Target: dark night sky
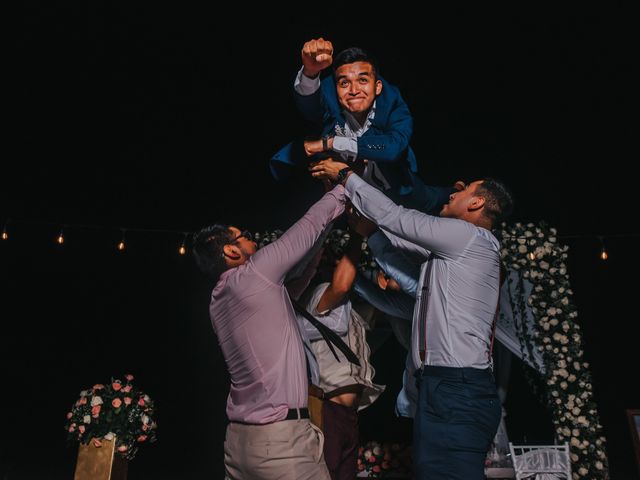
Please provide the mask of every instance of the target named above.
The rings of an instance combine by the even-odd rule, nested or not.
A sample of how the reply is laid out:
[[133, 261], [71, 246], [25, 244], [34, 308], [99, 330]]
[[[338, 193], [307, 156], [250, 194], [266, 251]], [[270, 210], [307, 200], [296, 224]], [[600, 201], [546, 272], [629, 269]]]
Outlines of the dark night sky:
[[[267, 160], [281, 145], [306, 133], [292, 102], [291, 87], [303, 41], [321, 35], [332, 40], [337, 50], [357, 44], [377, 55], [385, 79], [399, 86], [415, 118], [413, 144], [426, 182], [450, 185], [455, 179], [489, 175], [505, 179], [518, 199], [514, 220], [545, 220], [565, 234], [638, 234], [635, 189], [626, 172], [634, 158], [637, 121], [631, 107], [636, 88], [634, 26], [630, 13], [620, 10], [542, 11], [454, 10], [416, 15], [413, 11], [376, 12], [359, 4], [334, 15], [317, 13], [307, 18], [281, 13], [282, 21], [258, 21], [267, 12], [233, 13], [183, 6], [53, 6], [48, 2], [27, 2], [24, 6], [9, 68], [9, 145], [1, 168], [0, 221], [11, 218], [11, 241], [0, 245], [2, 308], [0, 360], [4, 382], [0, 423], [5, 434], [0, 445], [0, 472], [12, 471], [8, 478], [70, 478], [76, 452], [64, 446], [63, 417], [80, 389], [132, 370], [159, 406], [160, 443], [141, 452], [131, 467], [130, 478], [220, 478], [227, 376], [207, 316], [209, 286], [187, 258], [175, 256], [178, 235], [131, 233], [126, 256], [113, 251], [121, 226], [189, 231], [219, 219], [254, 229], [286, 227], [306, 210], [317, 186], [302, 177], [295, 184], [277, 185], [268, 174]], [[637, 237], [608, 238], [611, 260], [606, 264], [597, 263], [598, 244], [594, 237], [571, 240], [571, 273], [610, 447], [613, 478], [633, 478], [632, 453], [623, 409], [640, 406], [630, 367], [637, 366], [637, 314], [632, 300], [636, 288], [622, 278], [635, 274]], [[380, 377], [393, 387], [403, 361], [400, 347], [389, 340], [375, 356]], [[66, 247], [59, 249], [51, 242], [61, 223], [113, 226], [113, 230], [68, 229]], [[520, 378], [514, 379], [514, 398], [543, 418]], [[391, 395], [363, 421], [363, 433], [375, 436], [375, 419], [392, 403]], [[515, 438], [531, 428], [530, 437], [547, 434], [532, 423], [514, 421]], [[390, 418], [379, 428], [398, 437], [408, 429]], [[32, 451], [38, 451], [39, 461], [29, 460]]]

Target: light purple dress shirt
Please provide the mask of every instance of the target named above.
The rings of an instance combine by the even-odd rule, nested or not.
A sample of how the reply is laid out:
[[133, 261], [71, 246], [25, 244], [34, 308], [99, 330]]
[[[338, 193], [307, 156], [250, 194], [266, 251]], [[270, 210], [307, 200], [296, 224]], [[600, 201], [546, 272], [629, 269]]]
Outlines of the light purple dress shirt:
[[345, 199], [343, 186], [338, 186], [325, 195], [297, 222], [276, 241], [257, 251], [244, 265], [224, 271], [211, 294], [210, 317], [230, 374], [231, 385], [227, 403], [228, 420], [252, 424], [266, 424], [284, 419], [289, 408], [302, 408], [307, 406], [308, 384], [305, 355], [296, 317], [287, 291], [283, 284], [288, 271], [297, 265], [312, 247], [327, 225], [343, 212]]

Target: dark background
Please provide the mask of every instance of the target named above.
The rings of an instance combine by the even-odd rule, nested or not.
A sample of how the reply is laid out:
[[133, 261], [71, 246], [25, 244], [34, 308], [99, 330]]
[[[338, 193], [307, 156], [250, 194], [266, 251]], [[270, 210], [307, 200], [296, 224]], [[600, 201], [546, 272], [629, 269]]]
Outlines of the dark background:
[[[291, 87], [303, 42], [323, 34], [339, 49], [358, 44], [378, 56], [384, 78], [399, 86], [415, 118], [413, 143], [424, 179], [433, 184], [452, 184], [454, 180], [493, 174], [512, 186], [518, 203], [513, 221], [547, 221], [563, 234], [581, 236], [565, 240], [570, 246], [570, 272], [608, 445], [612, 479], [637, 478], [625, 409], [640, 407], [637, 367], [638, 317], [636, 310], [638, 219], [635, 181], [629, 174], [637, 155], [635, 24], [631, 13], [611, 7], [601, 10], [506, 10], [466, 9], [420, 12], [393, 5], [380, 9], [371, 4], [337, 5], [330, 13], [320, 6], [308, 14], [234, 6], [221, 12], [212, 7], [108, 5], [100, 2], [77, 6], [25, 1], [5, 70], [8, 127], [0, 187], [0, 222], [8, 220], [9, 241], [0, 243], [0, 408], [0, 473], [7, 478], [72, 478], [76, 449], [65, 444], [64, 417], [80, 390], [129, 372], [158, 405], [159, 442], [143, 448], [130, 466], [129, 479], [222, 478], [222, 449], [228, 376], [206, 313], [211, 285], [196, 270], [189, 256], [177, 256], [181, 233], [219, 220], [255, 230], [287, 227], [304, 212], [320, 189], [304, 177], [280, 186], [270, 178], [266, 161], [279, 147], [306, 132], [293, 106]], [[380, 401], [361, 415], [363, 439], [407, 441], [411, 426], [390, 413], [403, 366], [403, 350], [391, 337], [373, 355], [379, 382], [389, 386]], [[515, 366], [508, 406], [511, 440], [551, 442], [550, 418], [535, 400], [520, 368]], [[125, 254], [115, 251], [121, 227], [167, 229], [173, 233], [129, 232]], [[604, 235], [611, 260], [598, 261], [600, 245], [596, 235]], [[64, 223], [67, 241], [62, 248], [53, 241]]]

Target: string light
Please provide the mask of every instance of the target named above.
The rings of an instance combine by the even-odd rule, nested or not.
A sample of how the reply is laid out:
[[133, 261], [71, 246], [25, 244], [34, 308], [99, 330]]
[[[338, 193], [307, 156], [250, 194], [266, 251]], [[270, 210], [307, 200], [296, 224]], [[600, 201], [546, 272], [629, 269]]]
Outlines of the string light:
[[608, 253], [606, 250], [604, 241], [603, 237], [600, 236], [599, 238], [602, 245], [601, 251], [600, 254], [600, 258], [602, 261], [606, 261], [608, 258]]
[[7, 225], [6, 223], [3, 227], [2, 233], [1, 236], [2, 240], [8, 240], [9, 236], [7, 232]]
[[527, 255], [528, 259], [533, 261], [534, 259], [535, 261], [535, 253], [533, 252], [529, 252]]
[[183, 239], [178, 251], [181, 256], [186, 254], [187, 249], [186, 248], [186, 241], [188, 233], [183, 233]]
[[126, 247], [125, 240], [126, 229], [121, 229], [122, 233], [121, 241], [118, 243], [117, 248], [120, 251], [124, 251]]
[[64, 243], [65, 240], [64, 235], [64, 228], [61, 228], [59, 235], [56, 240], [59, 245], [65, 244]]

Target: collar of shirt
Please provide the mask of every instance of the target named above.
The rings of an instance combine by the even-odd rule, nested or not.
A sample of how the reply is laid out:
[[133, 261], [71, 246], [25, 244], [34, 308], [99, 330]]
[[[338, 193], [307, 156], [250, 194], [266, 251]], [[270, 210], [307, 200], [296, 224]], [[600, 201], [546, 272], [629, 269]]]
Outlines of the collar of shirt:
[[359, 123], [351, 113], [345, 110], [343, 111], [345, 119], [345, 128], [347, 131], [345, 136], [352, 136], [359, 137], [363, 135], [370, 127], [375, 116], [376, 106], [376, 102], [375, 100], [367, 116], [365, 123], [361, 126]]

